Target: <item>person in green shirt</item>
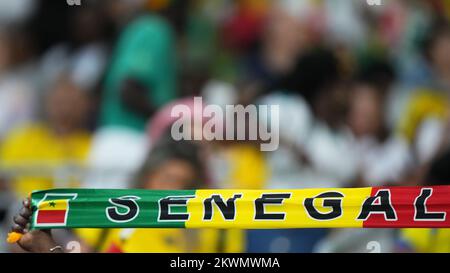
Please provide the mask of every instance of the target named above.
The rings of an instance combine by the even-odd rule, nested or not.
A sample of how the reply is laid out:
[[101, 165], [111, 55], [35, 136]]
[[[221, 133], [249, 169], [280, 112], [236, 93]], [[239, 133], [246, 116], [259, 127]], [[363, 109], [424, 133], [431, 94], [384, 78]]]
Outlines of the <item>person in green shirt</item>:
[[169, 23], [159, 16], [149, 14], [137, 18], [126, 27], [120, 36], [111, 60], [111, 64], [105, 79], [100, 116], [100, 126], [118, 126], [130, 128], [140, 132], [144, 131], [147, 121], [156, 110], [176, 97], [177, 84], [175, 39], [173, 31]]
[[142, 164], [148, 149], [152, 142], [146, 133], [146, 127], [152, 115], [162, 106], [176, 98], [177, 90], [177, 77], [175, 41], [175, 32], [165, 17], [153, 13], [139, 16], [128, 24], [122, 32], [116, 45], [104, 83], [100, 112], [99, 128], [94, 135], [92, 147], [88, 157], [88, 164], [90, 170], [84, 180], [84, 186], [94, 188], [127, 188], [131, 178], [131, 174]]

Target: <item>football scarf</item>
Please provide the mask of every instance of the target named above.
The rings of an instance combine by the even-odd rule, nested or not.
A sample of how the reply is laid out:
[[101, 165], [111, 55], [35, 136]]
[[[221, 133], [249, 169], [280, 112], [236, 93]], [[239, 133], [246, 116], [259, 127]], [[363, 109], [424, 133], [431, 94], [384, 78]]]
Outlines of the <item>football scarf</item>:
[[90, 189], [56, 189], [33, 192], [31, 196], [33, 214], [31, 220], [31, 229], [66, 228], [230, 228], [253, 229], [310, 228], [407, 228], [411, 227], [438, 228], [450, 228], [450, 186], [438, 186], [436, 187], [390, 187], [272, 190], [176, 190], [172, 191], [133, 189], [122, 190]]

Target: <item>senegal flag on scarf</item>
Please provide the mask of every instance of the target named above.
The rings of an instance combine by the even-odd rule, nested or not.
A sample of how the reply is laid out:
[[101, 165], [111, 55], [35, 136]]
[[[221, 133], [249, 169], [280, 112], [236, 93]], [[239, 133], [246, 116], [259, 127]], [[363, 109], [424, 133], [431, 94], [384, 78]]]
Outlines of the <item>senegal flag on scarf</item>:
[[32, 229], [53, 228], [241, 228], [245, 229], [312, 228], [402, 228], [411, 227], [450, 228], [450, 186], [438, 186], [436, 187], [390, 187], [277, 190], [189, 190], [171, 191], [134, 189], [124, 190], [78, 189], [57, 189], [33, 192], [31, 196], [32, 202]]
[[67, 221], [67, 217], [69, 210], [69, 201], [76, 198], [78, 194], [51, 193], [47, 193], [37, 204], [37, 210], [35, 218], [35, 226], [44, 226], [48, 225], [53, 226], [66, 226]]

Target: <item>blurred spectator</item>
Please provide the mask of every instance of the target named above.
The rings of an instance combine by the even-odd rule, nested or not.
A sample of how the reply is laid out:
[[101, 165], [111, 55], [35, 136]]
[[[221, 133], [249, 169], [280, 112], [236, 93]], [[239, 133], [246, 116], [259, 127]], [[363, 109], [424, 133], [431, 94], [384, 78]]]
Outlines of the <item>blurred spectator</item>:
[[113, 56], [113, 60], [106, 79], [102, 105], [101, 120], [101, 126], [121, 126], [143, 132], [148, 119], [158, 108], [176, 97], [176, 64], [173, 32], [165, 20], [155, 15], [146, 15], [132, 22], [123, 33], [117, 45]]
[[16, 26], [11, 29], [0, 29], [0, 100], [2, 104], [0, 108], [0, 142], [10, 130], [27, 122], [31, 122], [34, 118], [36, 114], [36, 100], [37, 98], [35, 86], [37, 82], [37, 78], [34, 73], [35, 67], [32, 60], [33, 52], [27, 32], [22, 28]]
[[17, 194], [22, 197], [37, 189], [44, 189], [61, 186], [78, 186], [81, 178], [79, 173], [72, 173], [77, 168], [83, 167], [90, 147], [90, 133], [84, 128], [89, 109], [89, 97], [87, 93], [65, 76], [61, 76], [51, 89], [46, 94], [44, 103], [46, 118], [38, 122], [22, 126], [8, 134], [1, 146], [0, 156], [3, 167], [12, 172], [11, 184]]
[[[355, 148], [358, 152], [360, 157], [359, 164], [360, 179], [362, 180], [364, 185], [373, 186], [390, 184], [402, 180], [411, 160], [407, 143], [402, 139], [396, 136], [390, 136], [386, 129], [384, 113], [385, 113], [384, 98], [381, 91], [370, 85], [360, 83], [355, 86], [352, 95], [349, 117], [349, 124], [355, 136]], [[378, 159], [383, 158], [383, 160]]]
[[177, 84], [175, 40], [173, 30], [165, 19], [155, 14], [150, 15], [144, 15], [131, 22], [122, 33], [116, 46], [112, 57], [112, 61], [107, 73], [103, 89], [100, 116], [100, 128], [95, 137], [90, 155], [90, 167], [109, 170], [116, 170], [120, 175], [103, 175], [93, 174], [88, 177], [86, 185], [92, 187], [102, 187], [121, 188], [126, 187], [128, 178], [143, 161], [148, 145], [144, 132], [146, 123], [157, 109], [175, 98]]
[[[332, 51], [321, 49], [307, 51], [302, 55], [292, 75], [288, 77], [285, 85], [287, 88], [284, 95], [274, 94], [264, 97], [259, 104], [280, 104], [280, 147], [277, 151], [267, 154], [272, 176], [269, 183], [271, 187], [281, 188], [314, 187], [336, 187], [350, 185], [356, 173], [355, 162], [356, 156], [352, 147], [352, 137], [345, 124], [348, 91], [341, 78], [339, 63], [336, 57]], [[340, 160], [342, 154], [346, 154], [346, 160]]]
[[84, 5], [72, 13], [68, 21], [68, 40], [59, 43], [47, 49], [42, 57], [41, 66], [42, 72], [44, 79], [51, 83], [61, 70], [67, 70], [73, 81], [84, 89], [91, 91], [97, 86], [104, 72], [106, 66], [108, 54], [107, 39], [107, 23], [104, 15], [100, 12], [98, 7], [90, 5]]
[[403, 137], [410, 143], [416, 164], [420, 167], [414, 175], [416, 179], [420, 180], [425, 173], [428, 165], [435, 157], [445, 140], [443, 136], [449, 120], [449, 106], [448, 101], [450, 86], [450, 60], [448, 52], [450, 49], [450, 32], [449, 23], [446, 21], [439, 21], [433, 28], [425, 45], [425, 54], [430, 64], [432, 75], [428, 83], [417, 87], [415, 91], [411, 96], [408, 103], [399, 126], [399, 130]]
[[272, 90], [279, 87], [281, 79], [293, 70], [299, 55], [307, 43], [304, 30], [305, 27], [300, 19], [292, 14], [289, 9], [292, 3], [284, 3], [288, 1], [281, 1], [280, 4], [274, 4], [268, 15], [265, 27], [262, 31], [261, 36], [261, 42], [257, 50], [250, 52], [244, 60], [244, 73], [250, 80], [257, 81], [263, 86], [264, 90]]
[[403, 181], [405, 173], [411, 166], [412, 162], [411, 154], [409, 150], [408, 143], [401, 137], [395, 134], [391, 134], [389, 129], [387, 111], [387, 100], [391, 91], [395, 76], [393, 69], [388, 61], [378, 60], [373, 60], [360, 71], [359, 79], [356, 80], [351, 89], [349, 110], [348, 117], [348, 123], [355, 139], [355, 149], [358, 153], [359, 182], [366, 186], [386, 185], [398, 183]]

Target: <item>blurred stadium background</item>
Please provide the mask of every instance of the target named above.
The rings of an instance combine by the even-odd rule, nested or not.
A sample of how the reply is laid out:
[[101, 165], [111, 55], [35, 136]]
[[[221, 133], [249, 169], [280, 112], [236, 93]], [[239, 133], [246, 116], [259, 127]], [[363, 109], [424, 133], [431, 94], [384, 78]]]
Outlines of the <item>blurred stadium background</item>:
[[[77, 1], [53, 0], [0, 0], [0, 238], [5, 238], [21, 199], [33, 190], [60, 187], [124, 188], [135, 187], [177, 189], [190, 188], [235, 188], [256, 189], [446, 184], [450, 181], [450, 0], [382, 0], [380, 6], [369, 6], [365, 0], [81, 0], [79, 5], [68, 5]], [[162, 252], [371, 252], [450, 252], [450, 229], [347, 229], [343, 230], [301, 229], [297, 230], [64, 230], [54, 234], [61, 244], [73, 241], [80, 242], [83, 251]], [[170, 107], [179, 103], [189, 103], [193, 96], [202, 96], [205, 102], [223, 106], [229, 104], [280, 104], [280, 148], [273, 152], [260, 152], [258, 142], [172, 142], [167, 131], [173, 121], [169, 117]], [[0, 252], [19, 251], [1, 239]]]

